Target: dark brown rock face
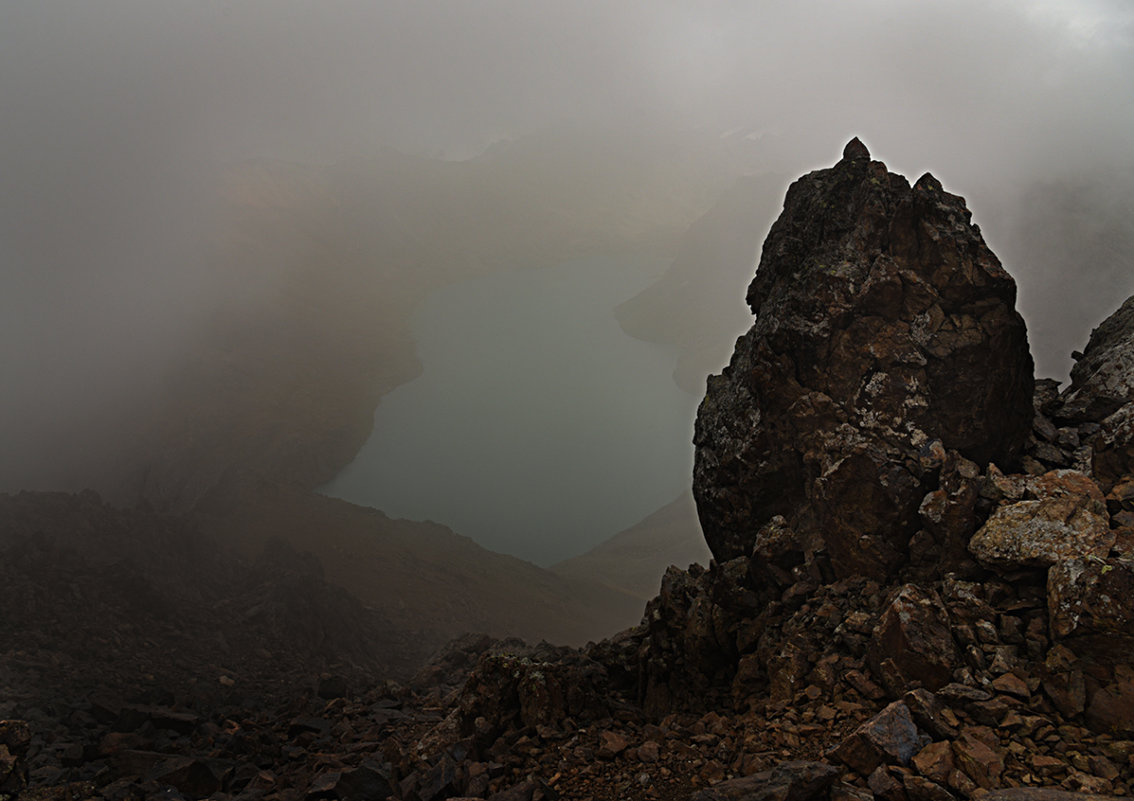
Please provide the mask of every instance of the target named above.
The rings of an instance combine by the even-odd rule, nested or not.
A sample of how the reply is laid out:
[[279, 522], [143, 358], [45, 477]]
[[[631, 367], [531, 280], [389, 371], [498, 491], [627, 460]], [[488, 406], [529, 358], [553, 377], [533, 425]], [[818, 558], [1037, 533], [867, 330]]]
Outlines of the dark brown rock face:
[[747, 297], [757, 322], [738, 342], [731, 363], [720, 376], [712, 376], [696, 419], [694, 489], [703, 530], [714, 556], [721, 561], [750, 554], [759, 529], [779, 514], [810, 551], [827, 551], [837, 574], [885, 577], [906, 559], [906, 544], [918, 525], [918, 505], [936, 484], [940, 453], [953, 450], [980, 465], [1015, 461], [1031, 425], [1033, 376], [1024, 323], [1014, 309], [1015, 283], [985, 244], [961, 197], [947, 193], [929, 173], [913, 186], [875, 160], [855, 140], [835, 167], [808, 174], [790, 186], [782, 215], [771, 229]]
[[1123, 477], [1134, 471], [1134, 297], [1132, 297], [1093, 331], [1083, 355], [1071, 371], [1072, 384], [1059, 400], [1054, 413], [1058, 419], [1075, 423], [1100, 423], [1101, 429], [1090, 441], [1093, 451], [1093, 467], [1096, 479], [1107, 491]]

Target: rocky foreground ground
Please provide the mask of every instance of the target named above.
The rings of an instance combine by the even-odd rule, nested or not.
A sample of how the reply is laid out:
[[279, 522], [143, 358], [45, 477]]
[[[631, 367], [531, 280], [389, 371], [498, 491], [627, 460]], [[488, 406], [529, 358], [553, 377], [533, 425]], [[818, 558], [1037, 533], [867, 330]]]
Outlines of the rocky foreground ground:
[[[18, 496], [4, 500], [5, 529], [26, 532], [3, 545], [4, 658], [0, 679], [0, 792], [21, 798], [213, 798], [549, 801], [553, 799], [656, 799], [660, 801], [949, 801], [1056, 801], [1126, 797], [1134, 787], [1134, 298], [1095, 330], [1062, 393], [1052, 381], [1034, 381], [1013, 282], [985, 245], [964, 204], [927, 174], [911, 187], [854, 140], [836, 165], [797, 180], [767, 241], [748, 299], [758, 317], [699, 410], [694, 491], [714, 560], [709, 568], [669, 569], [639, 626], [581, 650], [467, 636], [406, 679], [379, 616], [323, 582], [311, 561], [277, 546], [258, 565], [235, 564], [151, 514], [114, 512], [91, 496]], [[144, 586], [123, 560], [91, 560], [86, 542], [132, 537], [159, 530]]]

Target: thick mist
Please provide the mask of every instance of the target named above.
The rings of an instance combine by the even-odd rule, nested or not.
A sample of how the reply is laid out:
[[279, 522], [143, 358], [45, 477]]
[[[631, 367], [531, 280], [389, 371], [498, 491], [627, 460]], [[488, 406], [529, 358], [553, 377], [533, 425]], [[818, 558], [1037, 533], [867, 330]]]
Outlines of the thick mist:
[[[317, 432], [352, 428], [318, 469], [290, 468], [286, 478], [317, 486], [346, 462], [367, 419], [337, 426], [311, 389], [359, 376], [358, 396], [371, 403], [415, 372], [412, 364], [391, 369], [335, 356], [379, 317], [390, 343], [405, 337], [402, 321], [428, 292], [468, 272], [516, 269], [553, 234], [555, 258], [579, 257], [601, 225], [582, 211], [641, 203], [601, 236], [673, 259], [676, 239], [743, 175], [793, 176], [834, 162], [849, 137], [860, 135], [875, 157], [914, 180], [927, 169], [967, 200], [987, 240], [1017, 280], [1039, 374], [1063, 378], [1091, 328], [1134, 290], [1129, 258], [1134, 241], [1134, 10], [1125, 2], [649, 2], [364, 2], [103, 0], [98, 2], [5, 2], [0, 29], [0, 288], [0, 489], [98, 487], [128, 498], [140, 487], [159, 486], [164, 497], [197, 497], [236, 469], [209, 456], [213, 442], [239, 448], [250, 464], [293, 464], [299, 456], [272, 437], [242, 439], [225, 410], [244, 403], [239, 416]], [[754, 264], [730, 263], [733, 286], [719, 303], [735, 311]], [[690, 302], [683, 329], [713, 322], [713, 310]], [[287, 353], [318, 367], [290, 370]], [[290, 392], [286, 410], [262, 402]], [[545, 197], [555, 197], [555, 214], [539, 214]]]

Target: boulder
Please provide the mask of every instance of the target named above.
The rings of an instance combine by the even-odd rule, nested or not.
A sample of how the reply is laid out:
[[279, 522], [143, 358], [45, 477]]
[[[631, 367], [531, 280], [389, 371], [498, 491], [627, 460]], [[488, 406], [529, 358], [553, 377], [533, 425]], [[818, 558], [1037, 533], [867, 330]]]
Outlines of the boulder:
[[1005, 766], [1004, 754], [996, 747], [970, 730], [964, 730], [957, 739], [952, 742], [953, 756], [959, 770], [971, 779], [978, 787], [991, 789], [997, 787]]
[[946, 783], [950, 773], [955, 768], [950, 741], [942, 740], [928, 744], [917, 754], [912, 759], [913, 766], [921, 775], [937, 783]]
[[933, 590], [907, 583], [894, 592], [875, 630], [869, 654], [877, 674], [882, 677], [892, 695], [897, 695], [915, 682], [931, 690], [936, 690], [950, 682], [954, 669], [959, 666], [959, 656], [943, 601]]
[[1086, 711], [1086, 722], [1093, 730], [1113, 736], [1128, 738], [1134, 736], [1134, 669], [1129, 665], [1125, 665], [1117, 671], [1116, 681], [1095, 692]]
[[1011, 570], [1042, 567], [1073, 559], [1106, 558], [1115, 540], [1115, 534], [1110, 529], [1105, 502], [1098, 486], [1084, 474], [1069, 470], [1056, 470], [1028, 483], [1029, 490], [1036, 498], [1000, 506], [971, 539], [968, 550], [986, 567]]
[[882, 764], [908, 764], [924, 745], [908, 708], [900, 700], [890, 704], [874, 717], [864, 723], [830, 752], [831, 757], [845, 764], [853, 770], [863, 775], [869, 774]]
[[771, 770], [720, 783], [693, 796], [693, 801], [810, 801], [827, 798], [828, 791], [840, 775], [840, 769], [824, 763], [807, 761], [793, 761], [779, 764]]
[[365, 765], [354, 769], [328, 771], [315, 778], [306, 796], [308, 801], [319, 799], [340, 799], [340, 801], [351, 801], [374, 798], [383, 798], [392, 794], [393, 788], [388, 776], [374, 766]]
[[1081, 655], [1089, 655], [1102, 662], [1111, 664], [1134, 663], [1134, 564], [1124, 559], [1105, 559], [1094, 558], [1063, 561], [1049, 569], [1047, 580], [1047, 602], [1050, 628], [1053, 635]]
[[949, 450], [977, 463], [1013, 464], [1031, 427], [1033, 377], [1024, 323], [1014, 308], [1016, 286], [982, 238], [962, 198], [948, 193], [927, 173], [914, 186], [873, 160], [856, 140], [833, 168], [811, 172], [790, 186], [782, 214], [769, 233], [747, 299], [757, 319], [721, 375], [711, 377], [696, 420], [694, 490], [705, 539], [718, 561], [751, 554], [759, 531], [778, 514], [809, 551], [827, 551], [836, 574], [888, 578], [906, 559], [906, 544], [918, 526], [918, 508], [927, 492], [935, 488], [940, 465], [924, 455]]

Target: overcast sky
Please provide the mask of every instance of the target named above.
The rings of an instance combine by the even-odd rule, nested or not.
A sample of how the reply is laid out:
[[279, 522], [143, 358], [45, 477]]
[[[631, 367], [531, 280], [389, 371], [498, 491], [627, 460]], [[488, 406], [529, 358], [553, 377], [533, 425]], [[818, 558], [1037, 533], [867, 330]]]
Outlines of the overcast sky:
[[[201, 165], [264, 156], [325, 163], [368, 154], [383, 144], [426, 154], [468, 158], [495, 140], [549, 127], [630, 128], [645, 137], [670, 126], [764, 134], [774, 168], [789, 176], [832, 163], [850, 134], [858, 134], [891, 168], [912, 178], [930, 169], [953, 191], [967, 196], [981, 222], [981, 198], [1078, 171], [1112, 173], [1132, 161], [1134, 121], [1134, 5], [1125, 0], [1021, 0], [736, 2], [641, 0], [395, 0], [301, 2], [297, 0], [4, 0], [0, 22], [0, 360], [7, 384], [0, 411], [8, 422], [30, 415], [43, 422], [67, 416], [72, 397], [113, 399], [123, 379], [140, 380], [137, 363], [159, 359], [203, 289], [193, 283]], [[1026, 264], [1009, 265], [1026, 296], [1044, 291]], [[1134, 287], [1116, 279], [1112, 308]], [[998, 233], [984, 226], [995, 249]]]
[[0, 32], [0, 82], [5, 102], [4, 137], [9, 146], [66, 147], [112, 131], [172, 153], [200, 152], [219, 157], [274, 154], [303, 159], [338, 159], [383, 141], [402, 147], [462, 155], [492, 140], [555, 124], [692, 124], [724, 129], [734, 126], [788, 132], [815, 131], [817, 142], [857, 129], [893, 158], [937, 161], [963, 153], [1015, 162], [1060, 152], [1129, 150], [1132, 6], [1121, 0], [932, 1], [666, 2], [662, 0], [373, 0], [363, 2], [104, 0], [67, 2], [6, 0]]

